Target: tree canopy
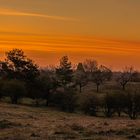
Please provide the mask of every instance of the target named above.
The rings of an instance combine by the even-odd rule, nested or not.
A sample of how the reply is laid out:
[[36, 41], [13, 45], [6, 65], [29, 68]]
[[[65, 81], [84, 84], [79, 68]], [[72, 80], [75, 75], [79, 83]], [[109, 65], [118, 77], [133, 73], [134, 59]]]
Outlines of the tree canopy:
[[26, 81], [32, 81], [39, 75], [39, 71], [38, 67], [39, 68], [31, 59], [27, 58], [23, 51], [23, 50], [18, 49], [14, 49], [8, 52], [6, 52], [6, 57], [5, 61], [1, 62], [1, 72], [3, 72], [5, 76], [6, 77], [10, 79], [14, 79]]

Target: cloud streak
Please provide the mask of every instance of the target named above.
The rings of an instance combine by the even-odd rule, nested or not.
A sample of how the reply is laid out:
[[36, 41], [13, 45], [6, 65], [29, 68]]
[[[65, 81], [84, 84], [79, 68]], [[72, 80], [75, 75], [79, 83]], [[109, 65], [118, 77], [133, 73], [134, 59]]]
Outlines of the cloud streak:
[[53, 16], [45, 14], [33, 13], [19, 11], [11, 9], [8, 9], [0, 8], [0, 15], [5, 16], [18, 16], [33, 17], [45, 18], [48, 19], [55, 20], [70, 21], [76, 21], [76, 19], [68, 17], [58, 16]]

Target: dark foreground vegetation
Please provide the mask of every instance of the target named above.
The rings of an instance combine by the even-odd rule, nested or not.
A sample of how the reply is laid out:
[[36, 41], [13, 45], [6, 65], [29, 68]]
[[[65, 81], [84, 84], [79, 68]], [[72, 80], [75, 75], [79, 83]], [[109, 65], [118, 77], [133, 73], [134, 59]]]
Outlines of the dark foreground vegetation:
[[118, 115], [119, 117], [123, 116], [127, 116], [133, 119], [138, 118], [140, 114], [140, 79], [139, 72], [135, 71], [133, 67], [125, 67], [122, 72], [113, 72], [108, 68], [106, 66], [100, 65], [94, 60], [86, 60], [85, 62], [77, 64], [76, 68], [73, 68], [72, 65], [67, 56], [62, 57], [60, 61], [60, 65], [56, 67], [49, 67], [45, 69], [40, 69], [31, 59], [27, 58], [22, 50], [14, 49], [6, 53], [6, 59], [0, 62], [0, 99], [3, 101], [9, 101], [13, 104], [17, 104], [21, 103], [21, 100], [30, 99], [34, 100], [36, 106], [42, 105], [52, 107], [62, 111], [71, 112], [82, 112], [89, 115], [103, 117], [112, 117]]

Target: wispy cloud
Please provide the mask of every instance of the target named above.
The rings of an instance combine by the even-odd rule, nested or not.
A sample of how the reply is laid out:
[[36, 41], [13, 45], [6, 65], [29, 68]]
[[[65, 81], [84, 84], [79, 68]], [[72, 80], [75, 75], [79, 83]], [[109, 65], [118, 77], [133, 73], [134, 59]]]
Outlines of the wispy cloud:
[[76, 21], [76, 19], [70, 17], [56, 16], [49, 15], [45, 14], [36, 13], [24, 12], [16, 10], [10, 9], [0, 8], [0, 15], [7, 16], [22, 16], [33, 17], [37, 17], [49, 19], [56, 20], [71, 21]]

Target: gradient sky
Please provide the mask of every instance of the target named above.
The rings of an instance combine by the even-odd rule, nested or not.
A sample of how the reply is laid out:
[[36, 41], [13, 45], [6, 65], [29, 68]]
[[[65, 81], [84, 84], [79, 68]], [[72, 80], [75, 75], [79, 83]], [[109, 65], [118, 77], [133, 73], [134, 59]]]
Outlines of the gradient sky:
[[136, 69], [140, 69], [140, 4], [140, 0], [26, 0], [22, 1], [16, 0], [0, 0], [0, 57], [3, 58], [4, 56], [4, 52], [10, 49], [15, 48], [20, 48], [26, 51], [27, 54], [32, 58], [41, 66], [45, 66], [49, 64], [58, 64], [59, 58], [63, 55], [68, 55], [73, 62], [76, 63], [79, 61], [83, 61], [87, 58], [93, 58], [98, 60], [99, 62], [111, 67], [113, 69], [120, 69], [127, 65], [133, 65]]

